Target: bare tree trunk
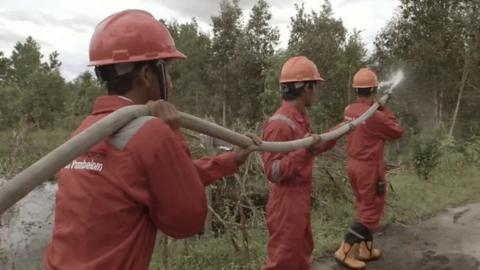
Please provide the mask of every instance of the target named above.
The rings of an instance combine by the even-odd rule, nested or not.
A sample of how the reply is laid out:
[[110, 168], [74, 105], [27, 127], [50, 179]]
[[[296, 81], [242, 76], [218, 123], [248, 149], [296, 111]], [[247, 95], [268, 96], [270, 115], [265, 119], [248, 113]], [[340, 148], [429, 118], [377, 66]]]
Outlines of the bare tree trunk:
[[352, 72], [350, 69], [349, 73], [348, 82], [346, 89], [347, 89], [347, 104], [350, 104], [352, 100], [351, 94], [352, 92], [351, 84], [352, 86]]
[[449, 134], [450, 137], [452, 137], [456, 122], [463, 94], [466, 82], [468, 78], [469, 72], [469, 58], [465, 52], [465, 60], [462, 73], [462, 77], [460, 82], [460, 86], [455, 109], [453, 116], [452, 123], [450, 127]]
[[[212, 231], [212, 214], [209, 210], [207, 213], [207, 216], [205, 222], [205, 226], [204, 231], [206, 235], [209, 235]], [[210, 187], [206, 187], [206, 193], [207, 205], [211, 205], [212, 203], [212, 192]]]
[[222, 124], [225, 128], [226, 124], [226, 109], [227, 97], [227, 93], [226, 78], [228, 69], [229, 68], [225, 67], [223, 82], [223, 94], [222, 111]]
[[199, 93], [198, 88], [195, 88], [195, 107], [196, 115], [200, 115], [199, 106]]
[[444, 87], [441, 87], [439, 90], [439, 114], [438, 112], [439, 118], [439, 124], [441, 124], [443, 120], [443, 108], [444, 92]]
[[[214, 138], [209, 136], [204, 136], [205, 140], [204, 142], [206, 155], [208, 156], [216, 154], [215, 151], [213, 143]], [[209, 235], [212, 231], [212, 212], [208, 210], [207, 215], [205, 222], [204, 231], [206, 235]], [[212, 201], [212, 194], [211, 187], [207, 185], [206, 189], [206, 193], [207, 205], [211, 207]]]
[[226, 126], [226, 98], [227, 100], [226, 95], [226, 91], [225, 91], [222, 107], [223, 107], [222, 114], [222, 126]]
[[433, 88], [434, 108], [434, 113], [435, 111], [434, 118], [434, 130], [437, 130], [439, 126], [439, 121], [438, 104], [438, 93], [436, 84], [435, 83]]
[[169, 259], [168, 240], [168, 236], [164, 234], [159, 232], [159, 236], [158, 238], [160, 246], [162, 261], [163, 269], [165, 270], [169, 270], [170, 268], [169, 263]]
[[243, 246], [243, 259], [245, 263], [247, 263], [251, 260], [250, 259], [249, 252], [250, 254], [249, 245], [249, 238], [247, 224], [247, 220], [245, 215], [243, 206], [240, 206], [240, 211], [241, 225], [241, 230]]
[[190, 245], [189, 243], [190, 239], [184, 239], [183, 242], [184, 246], [184, 250], [183, 254], [184, 256], [188, 256], [190, 253]]

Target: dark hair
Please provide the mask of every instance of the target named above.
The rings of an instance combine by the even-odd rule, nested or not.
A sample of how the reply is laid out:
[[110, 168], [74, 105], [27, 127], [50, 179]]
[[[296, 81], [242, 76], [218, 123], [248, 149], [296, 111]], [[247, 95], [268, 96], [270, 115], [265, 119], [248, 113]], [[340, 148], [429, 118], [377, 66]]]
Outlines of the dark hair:
[[376, 87], [370, 87], [368, 88], [356, 88], [355, 90], [358, 96], [363, 97], [369, 97], [375, 93], [377, 89]]
[[133, 83], [135, 78], [143, 66], [147, 65], [156, 70], [155, 64], [157, 60], [149, 61], [135, 62], [132, 70], [131, 71], [121, 75], [117, 75], [115, 64], [111, 65], [99, 66], [95, 68], [95, 72], [99, 80], [104, 83], [107, 89], [108, 94], [115, 95], [124, 95], [133, 87]]
[[[301, 96], [305, 89], [311, 89], [316, 82], [317, 81], [309, 81], [305, 82], [293, 82], [285, 83], [281, 84], [282, 98], [283, 99], [289, 101], [289, 100], [293, 100]], [[297, 85], [300, 84], [302, 85]]]

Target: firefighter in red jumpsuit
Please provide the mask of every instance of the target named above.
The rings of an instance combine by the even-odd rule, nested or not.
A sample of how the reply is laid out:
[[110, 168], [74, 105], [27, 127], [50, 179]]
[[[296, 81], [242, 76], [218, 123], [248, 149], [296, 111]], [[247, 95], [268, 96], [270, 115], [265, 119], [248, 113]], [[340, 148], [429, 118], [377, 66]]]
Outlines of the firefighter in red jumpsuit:
[[[285, 153], [263, 153], [262, 157], [266, 176], [270, 182], [270, 191], [266, 211], [266, 218], [269, 234], [268, 255], [265, 270], [309, 270], [311, 265], [311, 256], [313, 248], [313, 241], [310, 222], [312, 182], [312, 172], [314, 157], [320, 153], [330, 149], [335, 145], [336, 141], [323, 142], [316, 137], [314, 144], [307, 149], [300, 149]], [[297, 56], [287, 60], [282, 68], [280, 80], [283, 102], [281, 106], [266, 123], [263, 130], [263, 141], [285, 141], [303, 138], [311, 133], [310, 124], [306, 109], [313, 104], [319, 83], [324, 80], [320, 75], [315, 64], [304, 56]]]
[[[384, 159], [384, 147], [385, 141], [401, 139], [404, 131], [395, 117], [385, 106], [381, 106], [375, 114], [364, 123], [358, 127], [347, 136], [348, 172], [350, 183], [355, 196], [356, 220], [348, 230], [339, 248], [335, 253], [335, 257], [338, 262], [352, 269], [363, 269], [367, 261], [379, 258], [381, 254], [380, 250], [373, 247], [373, 231], [378, 225], [383, 214], [387, 185], [385, 176]], [[373, 71], [367, 68], [362, 68], [353, 77], [353, 87], [357, 94], [357, 100], [345, 108], [344, 117], [346, 121], [351, 121], [363, 114], [374, 102], [374, 98], [377, 91], [378, 83], [377, 77]]]
[[45, 252], [45, 267], [50, 270], [69, 269], [81, 270], [92, 269], [110, 270], [127, 269], [148, 269], [155, 241], [157, 229], [174, 238], [185, 238], [198, 233], [202, 230], [207, 212], [207, 206], [204, 186], [224, 176], [234, 173], [245, 160], [252, 149], [241, 149], [233, 153], [227, 153], [214, 157], [207, 157], [193, 161], [178, 126], [178, 114], [173, 106], [166, 101], [170, 88], [169, 67], [173, 59], [185, 59], [184, 55], [175, 48], [174, 42], [166, 27], [147, 12], [138, 10], [126, 10], [110, 16], [97, 25], [90, 43], [90, 65], [95, 66], [96, 74], [108, 89], [108, 95], [99, 97], [95, 101], [92, 113], [86, 117], [74, 134], [79, 133], [107, 115], [125, 106], [148, 103], [154, 117], [147, 116], [138, 118], [110, 137], [92, 147], [59, 172], [59, 189], [56, 195], [55, 220], [51, 240]]

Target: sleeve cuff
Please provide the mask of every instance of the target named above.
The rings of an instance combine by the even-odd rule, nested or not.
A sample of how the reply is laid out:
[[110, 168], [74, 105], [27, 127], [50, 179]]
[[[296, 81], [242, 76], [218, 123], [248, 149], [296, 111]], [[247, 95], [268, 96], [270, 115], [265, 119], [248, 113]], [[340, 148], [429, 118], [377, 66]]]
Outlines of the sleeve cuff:
[[335, 140], [331, 140], [323, 143], [316, 149], [314, 154], [315, 156], [320, 154], [331, 149], [336, 145], [337, 141]]
[[306, 149], [298, 149], [293, 152], [293, 155], [295, 159], [295, 160], [305, 164], [313, 158], [314, 158], [314, 154], [313, 154], [309, 151]]
[[224, 153], [217, 156], [218, 160], [219, 163], [220, 161], [223, 170], [226, 175], [232, 175], [236, 173], [239, 167], [237, 164], [235, 160], [235, 153], [231, 152], [226, 152], [228, 153]]

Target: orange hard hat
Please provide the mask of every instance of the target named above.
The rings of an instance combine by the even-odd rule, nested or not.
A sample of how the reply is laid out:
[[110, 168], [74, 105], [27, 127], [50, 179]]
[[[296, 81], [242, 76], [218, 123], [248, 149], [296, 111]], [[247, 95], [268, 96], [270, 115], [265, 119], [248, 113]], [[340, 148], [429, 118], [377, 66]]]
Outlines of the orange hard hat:
[[284, 64], [281, 71], [280, 79], [280, 83], [298, 82], [309, 81], [323, 81], [325, 80], [321, 77], [315, 64], [305, 56], [297, 56], [288, 59]]
[[367, 68], [362, 68], [354, 75], [352, 84], [352, 88], [365, 88], [378, 87], [378, 80], [376, 75], [371, 69]]
[[90, 42], [90, 47], [89, 51], [90, 61], [89, 65], [96, 66], [143, 61], [159, 59], [183, 59], [187, 57], [176, 49], [174, 41], [166, 27], [149, 13], [141, 10], [125, 10], [109, 16], [97, 25]]

